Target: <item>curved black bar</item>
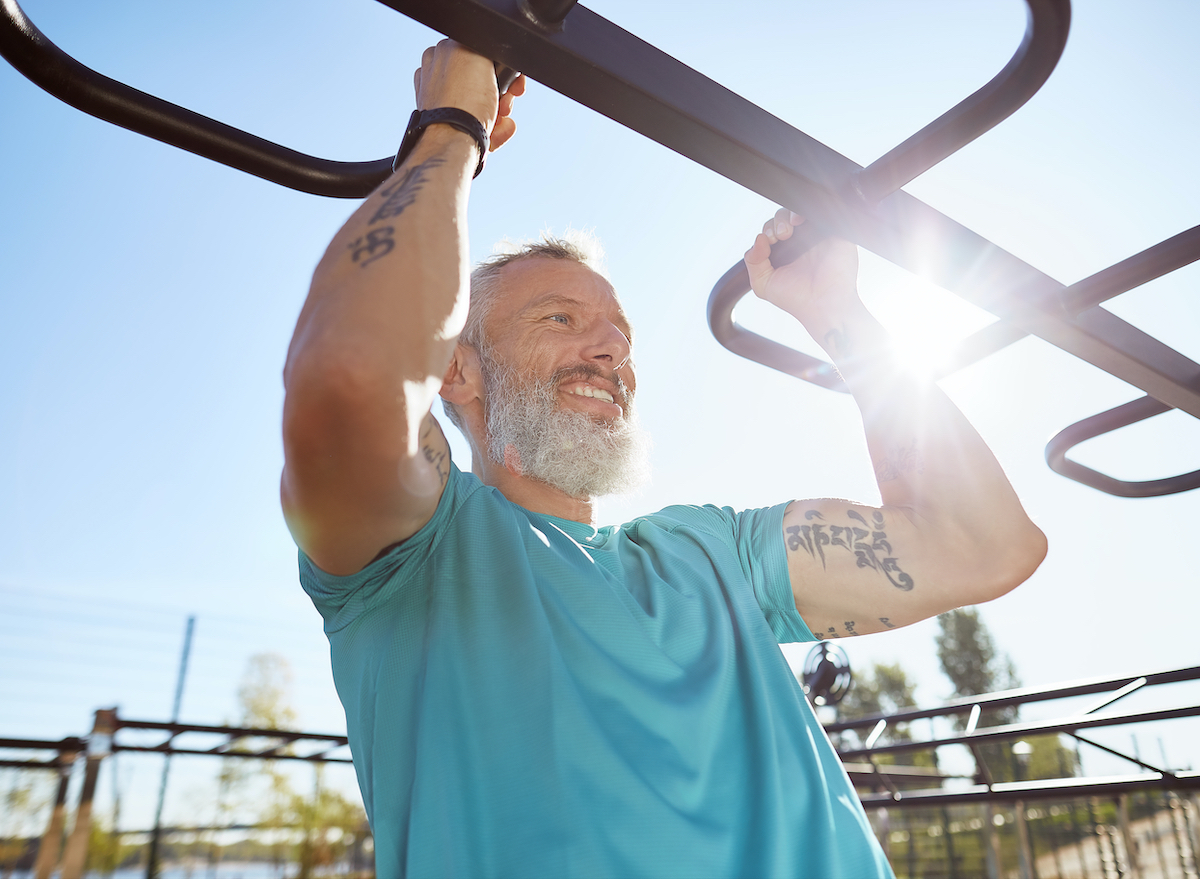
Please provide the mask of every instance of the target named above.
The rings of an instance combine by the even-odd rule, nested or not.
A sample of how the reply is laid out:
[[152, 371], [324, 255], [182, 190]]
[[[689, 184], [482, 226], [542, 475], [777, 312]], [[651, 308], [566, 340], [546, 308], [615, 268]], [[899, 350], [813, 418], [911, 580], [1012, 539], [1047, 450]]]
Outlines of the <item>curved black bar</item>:
[[[752, 289], [744, 262], [738, 262], [720, 278], [710, 294], [707, 306], [708, 323], [715, 338], [730, 351], [782, 372], [831, 390], [848, 392], [844, 382], [835, 367], [830, 363], [795, 350], [744, 328], [732, 320], [735, 305]], [[791, 237], [772, 246], [771, 258], [774, 265], [783, 265], [793, 261], [827, 235], [814, 226], [804, 224]]]
[[1076, 445], [1087, 440], [1165, 412], [1173, 408], [1149, 396], [1145, 396], [1075, 423], [1054, 436], [1046, 446], [1045, 457], [1050, 468], [1061, 475], [1108, 494], [1120, 497], [1153, 497], [1193, 490], [1200, 487], [1200, 469], [1164, 479], [1142, 481], [1123, 481], [1099, 472], [1067, 458], [1066, 453]]
[[1027, 7], [1027, 26], [1022, 42], [1006, 66], [984, 86], [860, 172], [857, 187], [869, 204], [889, 195], [998, 124], [1026, 103], [1042, 86], [1055, 68], [1064, 50], [1070, 26], [1071, 10], [1069, 0], [1025, 0]]
[[[1025, 36], [1008, 64], [989, 83], [854, 176], [857, 193], [868, 205], [885, 197], [1002, 121], [1031, 98], [1052, 73], [1065, 47], [1070, 20], [1070, 0], [1025, 0], [1028, 14]], [[746, 330], [732, 320], [733, 309], [751, 289], [741, 262], [725, 273], [711, 292], [708, 304], [709, 327], [719, 342], [729, 350], [767, 366], [829, 389], [846, 390], [833, 365]], [[1001, 332], [986, 331], [977, 344], [969, 338], [961, 348], [967, 359], [959, 367], [1025, 335], [1007, 325]], [[779, 265], [790, 263], [822, 237], [813, 230], [772, 247], [772, 263]]]
[[392, 157], [366, 162], [342, 162], [318, 158], [283, 147], [127, 86], [91, 70], [58, 48], [37, 29], [14, 0], [0, 0], [0, 54], [27, 78], [57, 98], [93, 116], [286, 187], [317, 195], [357, 199], [368, 195], [391, 174]]

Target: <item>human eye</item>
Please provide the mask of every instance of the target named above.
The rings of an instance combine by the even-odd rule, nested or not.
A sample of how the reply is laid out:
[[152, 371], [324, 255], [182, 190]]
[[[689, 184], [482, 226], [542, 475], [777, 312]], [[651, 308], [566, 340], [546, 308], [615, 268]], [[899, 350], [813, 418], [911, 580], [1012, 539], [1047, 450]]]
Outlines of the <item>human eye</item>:
[[560, 323], [567, 326], [570, 322], [569, 316], [562, 313], [557, 313], [548, 316], [547, 319], [548, 320]]

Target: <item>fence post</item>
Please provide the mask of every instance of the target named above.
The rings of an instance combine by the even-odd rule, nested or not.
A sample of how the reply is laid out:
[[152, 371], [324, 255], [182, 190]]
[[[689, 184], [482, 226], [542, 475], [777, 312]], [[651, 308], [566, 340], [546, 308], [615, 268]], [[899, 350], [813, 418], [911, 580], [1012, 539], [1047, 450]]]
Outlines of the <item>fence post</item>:
[[985, 803], [985, 855], [987, 875], [988, 879], [1001, 879], [1001, 852], [996, 810], [992, 801], [988, 799]]
[[1117, 799], [1117, 808], [1119, 825], [1125, 851], [1126, 873], [1133, 879], [1140, 879], [1141, 873], [1136, 842], [1130, 826], [1128, 810], [1128, 794], [1121, 794]]
[[91, 827], [92, 803], [101, 761], [111, 753], [112, 739], [116, 725], [116, 708], [96, 710], [93, 729], [88, 741], [85, 775], [74, 823], [63, 860], [61, 879], [81, 879], [84, 870]]
[[50, 879], [51, 874], [58, 865], [65, 819], [66, 802], [71, 772], [77, 751], [59, 751], [58, 757], [59, 767], [59, 782], [54, 805], [46, 831], [40, 841], [34, 871], [34, 879]]
[[1022, 879], [1033, 879], [1032, 853], [1026, 820], [1026, 808], [1024, 800], [1017, 800], [1014, 804], [1018, 840], [1019, 860], [1019, 874]]

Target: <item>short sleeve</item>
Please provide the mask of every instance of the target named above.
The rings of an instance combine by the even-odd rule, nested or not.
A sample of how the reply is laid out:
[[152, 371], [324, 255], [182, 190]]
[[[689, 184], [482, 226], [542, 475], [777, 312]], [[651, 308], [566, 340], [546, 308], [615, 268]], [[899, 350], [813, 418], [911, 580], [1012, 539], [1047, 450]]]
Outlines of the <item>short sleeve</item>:
[[356, 573], [344, 576], [333, 575], [317, 567], [303, 551], [299, 550], [299, 576], [301, 585], [323, 617], [327, 634], [343, 629], [362, 612], [410, 583], [416, 573], [436, 549], [445, 528], [465, 499], [479, 484], [475, 477], [464, 476], [455, 464], [451, 461], [449, 478], [433, 516], [416, 534], [392, 547], [384, 554]]
[[757, 601], [778, 643], [818, 641], [797, 611], [788, 571], [783, 535], [783, 519], [788, 503], [771, 507], [732, 513], [734, 541], [742, 566], [746, 570]]

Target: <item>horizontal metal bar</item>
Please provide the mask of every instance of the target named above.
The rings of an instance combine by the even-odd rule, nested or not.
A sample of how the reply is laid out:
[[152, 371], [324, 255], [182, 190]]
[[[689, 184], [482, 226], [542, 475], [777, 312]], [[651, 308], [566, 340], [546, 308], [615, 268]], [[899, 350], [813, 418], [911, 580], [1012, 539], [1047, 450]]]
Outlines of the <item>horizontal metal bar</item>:
[[189, 732], [227, 735], [233, 738], [261, 738], [282, 739], [287, 741], [310, 740], [319, 740], [347, 744], [347, 736], [274, 729], [198, 725], [170, 722], [131, 720], [117, 717], [117, 728], [144, 729], [168, 731], [174, 736]]
[[166, 748], [159, 746], [140, 746], [121, 744], [113, 744], [112, 752], [140, 752], [173, 755], [213, 756], [252, 759], [288, 760], [314, 762], [353, 763], [351, 758], [328, 757], [324, 751], [313, 755], [303, 755], [269, 752], [250, 752], [228, 751], [215, 754], [209, 750], [172, 747]]
[[1161, 709], [1101, 715], [1079, 715], [1053, 721], [1037, 721], [977, 729], [972, 733], [918, 741], [894, 742], [870, 749], [858, 748], [839, 750], [839, 755], [843, 760], [863, 758], [880, 754], [926, 750], [951, 745], [971, 745], [981, 743], [1013, 740], [1035, 735], [1049, 735], [1059, 733], [1072, 733], [1080, 729], [1149, 722], [1200, 716], [1200, 704], [1169, 709]]
[[975, 705], [988, 710], [1035, 702], [1074, 697], [1117, 690], [1140, 678], [1146, 678], [1147, 686], [1200, 680], [1200, 665], [1133, 675], [1085, 679], [1042, 687], [1023, 687], [994, 693], [963, 697], [933, 708], [908, 710], [885, 715], [875, 714], [825, 725], [825, 729], [830, 732], [872, 727], [883, 717], [893, 725], [932, 717], [960, 715], [970, 713]]
[[1057, 473], [1087, 486], [1118, 497], [1153, 497], [1188, 491], [1200, 487], [1200, 469], [1170, 477], [1141, 481], [1124, 481], [1108, 475], [1068, 458], [1067, 453], [1075, 446], [1085, 441], [1166, 412], [1172, 408], [1149, 396], [1145, 396], [1080, 421], [1062, 430], [1049, 441], [1045, 449], [1045, 456], [1048, 466]]
[[[379, 0], [386, 5], [528, 75], [534, 79], [734, 181], [809, 218], [815, 224], [864, 247], [1171, 404], [1200, 418], [1200, 365], [1102, 309], [1089, 309], [1072, 322], [1059, 297], [1065, 286], [902, 191], [868, 207], [855, 187], [862, 167], [585, 8], [576, 6], [561, 32], [542, 32], [523, 17], [512, 0], [448, 0], [432, 4], [418, 0]], [[820, 364], [801, 354], [785, 371], [825, 373]], [[933, 254], [925, 242], [937, 243]]]
[[859, 793], [864, 807], [922, 807], [974, 802], [1049, 800], [1064, 800], [1096, 796], [1107, 797], [1143, 790], [1200, 790], [1200, 773], [1188, 772], [1172, 776], [1149, 774], [1087, 779], [1079, 778], [997, 783], [989, 789], [981, 784], [960, 790], [941, 790], [901, 791], [898, 796], [887, 793]]
[[0, 768], [12, 768], [24, 770], [58, 770], [70, 765], [70, 763], [57, 760], [41, 761], [34, 760], [30, 761], [10, 760], [0, 760]]
[[86, 743], [80, 737], [69, 737], [56, 741], [33, 739], [26, 739], [4, 738], [0, 739], [0, 749], [35, 750], [52, 750], [60, 752], [80, 752], [86, 750]]
[[1062, 294], [1064, 308], [1069, 314], [1074, 315], [1194, 262], [1200, 258], [1200, 226], [1195, 226], [1157, 244], [1069, 286]]
[[392, 173], [392, 157], [367, 162], [347, 162], [327, 160], [292, 150], [140, 91], [90, 69], [57, 47], [31, 22], [15, 0], [0, 0], [0, 55], [30, 80], [65, 103], [103, 120], [292, 189], [317, 195], [348, 198], [364, 198]]

